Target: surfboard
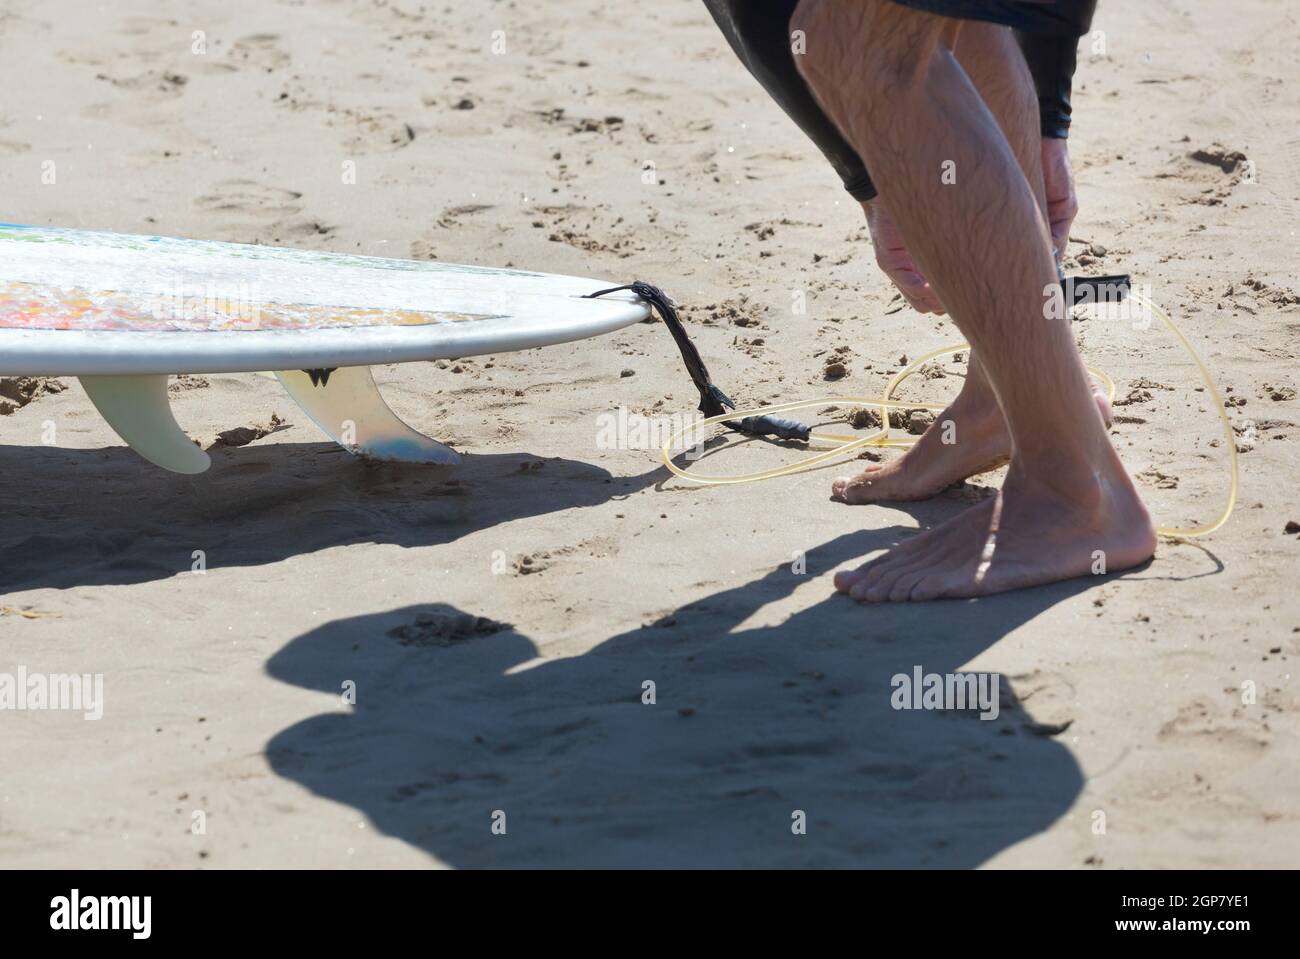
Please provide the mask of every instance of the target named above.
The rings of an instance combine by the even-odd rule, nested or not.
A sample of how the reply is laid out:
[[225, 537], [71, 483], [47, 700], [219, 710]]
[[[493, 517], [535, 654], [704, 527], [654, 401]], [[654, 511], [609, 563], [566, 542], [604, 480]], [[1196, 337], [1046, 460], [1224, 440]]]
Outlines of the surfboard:
[[457, 453], [401, 421], [378, 394], [369, 365], [457, 358], [543, 347], [605, 334], [648, 318], [651, 307], [629, 290], [590, 300], [584, 296], [617, 284], [596, 279], [515, 270], [166, 237], [0, 224], [0, 375], [77, 376], [97, 409], [123, 440], [147, 460], [178, 473], [200, 473], [209, 467], [209, 457], [180, 430], [167, 403], [169, 375], [273, 371], [288, 393], [325, 433], [351, 452], [379, 460], [433, 463], [457, 463]]

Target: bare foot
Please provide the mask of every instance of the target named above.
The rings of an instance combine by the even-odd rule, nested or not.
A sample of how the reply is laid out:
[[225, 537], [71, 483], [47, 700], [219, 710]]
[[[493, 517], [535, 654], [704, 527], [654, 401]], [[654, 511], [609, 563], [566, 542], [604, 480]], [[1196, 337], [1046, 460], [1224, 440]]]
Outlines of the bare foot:
[[[991, 393], [977, 387], [963, 390], [956, 400], [940, 414], [915, 445], [898, 457], [877, 465], [870, 466], [856, 476], [837, 478], [832, 485], [832, 499], [854, 505], [878, 502], [926, 499], [969, 477], [1004, 466], [1011, 454], [1011, 440], [1004, 418]], [[1095, 401], [1107, 428], [1111, 422], [1111, 409], [1102, 385], [1089, 377]]]
[[1115, 461], [1070, 495], [1021, 474], [1014, 466], [999, 496], [971, 508], [949, 521], [917, 535], [856, 570], [835, 574], [835, 589], [863, 602], [922, 600], [979, 596], [1087, 575], [1118, 571], [1140, 564], [1153, 555], [1156, 538], [1150, 518], [1128, 476]]

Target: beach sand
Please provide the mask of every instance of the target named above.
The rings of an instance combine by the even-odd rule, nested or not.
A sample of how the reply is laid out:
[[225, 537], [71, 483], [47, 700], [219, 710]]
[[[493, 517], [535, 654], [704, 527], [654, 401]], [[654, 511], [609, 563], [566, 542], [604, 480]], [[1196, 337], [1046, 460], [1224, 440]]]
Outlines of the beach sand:
[[[968, 602], [860, 607], [832, 592], [831, 575], [996, 489], [997, 473], [916, 505], [850, 507], [828, 500], [833, 469], [751, 486], [698, 489], [668, 477], [651, 449], [605, 449], [601, 417], [619, 409], [666, 420], [697, 402], [668, 333], [659, 323], [547, 350], [375, 370], [401, 416], [467, 455], [456, 470], [367, 466], [328, 442], [272, 381], [246, 374], [185, 377], [171, 387], [178, 422], [207, 448], [223, 433], [282, 425], [247, 444], [217, 446], [207, 475], [171, 476], [124, 449], [72, 378], [0, 399], [0, 672], [102, 674], [103, 718], [66, 711], [0, 711], [0, 865], [7, 867], [950, 866], [1101, 868], [1295, 866], [1300, 858], [1300, 538], [1300, 401], [1297, 229], [1300, 196], [1295, 9], [1276, 1], [1195, 3], [1103, 4], [1080, 58], [1071, 146], [1081, 201], [1068, 270], [1131, 274], [1181, 323], [1224, 391], [1241, 452], [1241, 495], [1230, 524], [1205, 541], [1161, 543], [1154, 563], [1134, 571]], [[950, 324], [903, 309], [873, 260], [861, 214], [826, 163], [743, 70], [698, 3], [624, 4], [190, 3], [167, 15], [138, 0], [91, 7], [65, 0], [0, 11], [0, 164], [10, 221], [489, 265], [658, 283], [673, 294], [718, 384], [747, 404], [831, 394], [875, 395], [906, 360], [958, 338]], [[1213, 519], [1227, 495], [1227, 447], [1194, 368], [1162, 328], [1094, 318], [1076, 324], [1083, 355], [1119, 384], [1113, 439], [1162, 526]], [[1000, 715], [891, 709], [891, 676], [918, 668], [1000, 674]], [[773, 467], [798, 453], [752, 442], [703, 462], [712, 473]], [[944, 361], [902, 394], [919, 402], [954, 395], [963, 365]]]

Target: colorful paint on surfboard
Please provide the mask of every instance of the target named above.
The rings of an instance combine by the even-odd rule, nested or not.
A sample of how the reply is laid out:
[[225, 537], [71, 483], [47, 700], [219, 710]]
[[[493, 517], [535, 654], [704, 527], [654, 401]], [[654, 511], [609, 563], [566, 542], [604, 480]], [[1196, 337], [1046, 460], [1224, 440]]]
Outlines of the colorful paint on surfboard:
[[42, 285], [11, 281], [0, 284], [0, 314], [4, 329], [59, 330], [90, 332], [224, 332], [264, 330], [296, 331], [383, 326], [415, 326], [487, 319], [490, 315], [431, 311], [388, 310], [285, 303], [262, 304], [252, 297], [220, 297], [180, 288], [143, 295], [116, 291]]
[[630, 293], [589, 300], [584, 295], [614, 284], [583, 277], [239, 244], [0, 224], [0, 374], [65, 375], [140, 375], [320, 368], [460, 357], [535, 348], [607, 333], [648, 317], [649, 307]]

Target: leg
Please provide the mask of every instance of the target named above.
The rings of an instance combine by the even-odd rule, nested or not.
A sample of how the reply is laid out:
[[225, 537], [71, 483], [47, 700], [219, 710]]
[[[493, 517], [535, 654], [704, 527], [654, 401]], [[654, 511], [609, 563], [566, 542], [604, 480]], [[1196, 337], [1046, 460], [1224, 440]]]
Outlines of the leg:
[[867, 600], [972, 596], [1078, 576], [1098, 568], [1123, 569], [1148, 559], [1154, 548], [1154, 533], [1145, 510], [1108, 439], [1066, 321], [1045, 318], [1049, 310], [1063, 307], [1048, 232], [1037, 198], [1006, 136], [953, 54], [962, 23], [879, 0], [802, 0], [793, 23], [808, 36], [808, 52], [799, 65], [817, 98], [867, 164], [910, 249], [979, 356], [1008, 425], [1012, 447], [1012, 468], [1000, 496], [923, 535], [852, 574], [837, 577], [838, 588]]
[[[1011, 439], [990, 383], [974, 351], [960, 395], [936, 419], [937, 426], [926, 433], [912, 449], [879, 465], [873, 464], [854, 477], [838, 479], [832, 485], [832, 497], [851, 504], [925, 499], [964, 479], [1005, 464], [1011, 453]], [[1039, 112], [1029, 72], [1010, 28], [983, 22], [963, 22], [953, 53], [998, 124], [1032, 190], [1039, 210], [1046, 216], [1039, 130]], [[1090, 381], [1094, 399], [1108, 425], [1111, 412], [1101, 385]], [[954, 423], [956, 443], [944, 444], [945, 433], [942, 423]]]

